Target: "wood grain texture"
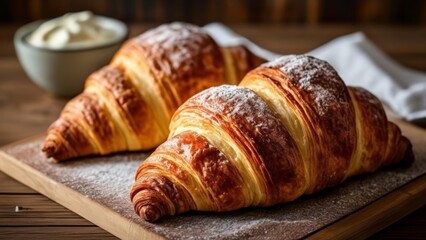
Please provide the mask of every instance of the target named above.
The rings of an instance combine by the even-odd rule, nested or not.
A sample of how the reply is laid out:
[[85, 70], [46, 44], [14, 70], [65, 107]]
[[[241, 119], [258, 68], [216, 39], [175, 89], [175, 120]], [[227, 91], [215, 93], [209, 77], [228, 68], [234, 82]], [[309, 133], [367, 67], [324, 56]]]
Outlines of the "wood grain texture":
[[314, 24], [328, 22], [373, 23], [425, 24], [424, 16], [426, 5], [424, 1], [418, 0], [405, 1], [401, 0], [388, 1], [384, 5], [382, 0], [348, 0], [343, 2], [339, 0], [283, 0], [255, 1], [235, 0], [231, 1], [223, 0], [207, 0], [203, 1], [189, 0], [160, 0], [156, 1], [142, 0], [125, 0], [121, 1], [109, 0], [94, 0], [90, 1], [78, 0], [64, 0], [60, 1], [50, 0], [17, 0], [13, 1], [0, 1], [0, 20], [9, 21], [27, 21], [38, 19], [55, 17], [65, 13], [86, 10], [90, 10], [99, 14], [121, 19], [125, 21], [154, 22], [160, 22], [176, 20], [189, 21], [200, 24], [213, 21], [219, 21], [227, 23], [242, 22], [261, 23], [299, 23]]
[[[52, 226], [57, 225], [70, 225], [89, 226], [93, 226], [93, 224], [84, 219], [79, 218], [78, 215], [72, 212], [60, 205], [54, 205], [52, 200], [46, 198], [38, 194], [10, 194], [0, 198], [0, 212], [1, 216], [0, 221], [0, 226], [39, 226], [48, 225]], [[40, 212], [45, 212], [41, 218], [40, 216]]]
[[[73, 190], [67, 186], [55, 181], [37, 170], [17, 160], [13, 157], [0, 151], [0, 169], [15, 179], [17, 179], [24, 184], [36, 190], [40, 193], [59, 203], [63, 206], [79, 214], [88, 220], [95, 223], [100, 227], [107, 230], [114, 235], [124, 239], [136, 239], [140, 237], [147, 239], [163, 239], [155, 234], [134, 223], [130, 222], [126, 219], [121, 217], [117, 212], [113, 211], [98, 203], [92, 200], [88, 197], [79, 192]], [[30, 208], [34, 208], [38, 204], [32, 204]]]
[[9, 194], [13, 195], [20, 194], [26, 194], [31, 195], [33, 194], [38, 195], [38, 192], [37, 192], [30, 188], [15, 180], [10, 178], [9, 176], [2, 172], [0, 172], [0, 183], [2, 183], [1, 194]]
[[94, 226], [70, 226], [66, 227], [62, 226], [27, 226], [23, 227], [17, 226], [8, 226], [6, 227], [0, 226], [0, 239], [12, 239], [17, 240], [21, 239], [48, 240], [65, 239], [69, 240], [76, 239], [119, 239], [105, 231], [97, 226], [93, 225]]
[[417, 180], [400, 189], [390, 193], [384, 197], [343, 219], [311, 235], [306, 239], [329, 239], [333, 238], [344, 239], [364, 239], [369, 237], [379, 231], [392, 224], [400, 218], [406, 216], [424, 205], [426, 201], [426, 174]]

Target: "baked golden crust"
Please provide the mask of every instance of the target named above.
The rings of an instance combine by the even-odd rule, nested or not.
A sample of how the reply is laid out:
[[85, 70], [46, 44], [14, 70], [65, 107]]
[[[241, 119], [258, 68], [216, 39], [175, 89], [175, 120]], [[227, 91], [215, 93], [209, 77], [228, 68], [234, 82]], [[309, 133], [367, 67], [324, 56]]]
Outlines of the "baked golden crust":
[[52, 157], [58, 161], [80, 156], [98, 154], [106, 154], [122, 151], [147, 150], [157, 146], [166, 139], [169, 131], [168, 124], [173, 114], [180, 105], [191, 96], [207, 88], [227, 83], [237, 83], [242, 79], [242, 75], [254, 67], [253, 64], [260, 64], [261, 60], [246, 49], [238, 46], [221, 48], [216, 44], [210, 36], [199, 27], [184, 23], [172, 23], [159, 26], [127, 41], [115, 55], [110, 64], [89, 76], [86, 82], [84, 92], [66, 105], [59, 119], [49, 128], [48, 133], [43, 149], [47, 157]]
[[[274, 62], [265, 64], [253, 71], [241, 82], [241, 86], [253, 87], [254, 91], [262, 97], [268, 100], [272, 109], [279, 113], [287, 114], [280, 110], [280, 106], [285, 104], [287, 112], [292, 111], [299, 123], [298, 128], [304, 129], [304, 136], [308, 144], [304, 145], [304, 151], [310, 153], [310, 171], [309, 175], [313, 181], [320, 183], [307, 190], [308, 193], [315, 192], [327, 186], [335, 185], [341, 182], [346, 175], [344, 170], [348, 168], [351, 155], [354, 149], [356, 131], [354, 110], [349, 93], [344, 83], [334, 69], [323, 61], [309, 56], [300, 55], [286, 57]], [[286, 103], [273, 104], [274, 98], [279, 98]], [[293, 128], [294, 136], [297, 136], [299, 129]]]
[[225, 61], [226, 73], [227, 84], [238, 85], [240, 81], [244, 78], [248, 71], [246, 70], [252, 70], [260, 65], [266, 61], [260, 58], [255, 55], [244, 46], [240, 45], [235, 46], [222, 47], [222, 53]]
[[165, 106], [169, 109], [168, 114], [171, 116], [176, 108], [182, 104], [186, 99], [203, 89], [225, 83], [224, 75], [225, 67], [219, 46], [214, 41], [211, 37], [200, 28], [191, 24], [175, 23], [166, 25], [162, 25], [128, 41], [118, 53], [113, 63], [117, 63], [122, 55], [126, 55], [134, 61], [138, 61], [142, 65], [146, 65], [145, 69], [139, 71], [147, 71], [152, 78], [153, 89], [159, 96], [165, 100]]
[[[413, 162], [412, 145], [395, 124], [388, 122], [380, 101], [369, 92], [361, 88], [347, 87], [336, 72], [327, 62], [305, 55], [291, 55], [263, 65], [247, 74], [238, 87], [225, 85], [208, 89], [190, 98], [175, 113], [170, 124], [169, 140], [159, 146], [155, 152], [139, 166], [130, 196], [138, 214], [148, 221], [155, 221], [166, 215], [173, 215], [191, 210], [210, 211], [226, 211], [251, 206], [266, 206], [291, 201], [303, 194], [309, 194], [338, 184], [350, 176], [376, 171], [380, 167], [402, 161]], [[167, 188], [172, 185], [174, 191], [164, 190], [159, 184], [147, 184], [147, 177], [152, 183], [157, 179], [168, 180]], [[150, 194], [157, 196], [161, 191], [161, 198], [150, 199]], [[176, 202], [173, 196], [185, 196]], [[229, 194], [220, 201], [225, 191]]]
[[[250, 175], [243, 176], [247, 188], [258, 188], [260, 194], [255, 194], [246, 193], [246, 206], [254, 205], [269, 205], [277, 203], [277, 199], [294, 199], [294, 196], [288, 193], [287, 189], [293, 189], [295, 185], [304, 186], [304, 167], [293, 140], [280, 121], [261, 98], [248, 88], [224, 85], [216, 88], [212, 88], [197, 95], [186, 102], [176, 113], [170, 126], [171, 135], [182, 131], [191, 130], [203, 135], [216, 146], [221, 145], [220, 149], [227, 157], [232, 164], [233, 160], [240, 171], [244, 169], [250, 169]], [[230, 151], [235, 151], [239, 151], [234, 155], [227, 155]], [[237, 162], [247, 162], [241, 165]], [[282, 178], [283, 174], [287, 178]], [[281, 159], [285, 155], [285, 159]]]

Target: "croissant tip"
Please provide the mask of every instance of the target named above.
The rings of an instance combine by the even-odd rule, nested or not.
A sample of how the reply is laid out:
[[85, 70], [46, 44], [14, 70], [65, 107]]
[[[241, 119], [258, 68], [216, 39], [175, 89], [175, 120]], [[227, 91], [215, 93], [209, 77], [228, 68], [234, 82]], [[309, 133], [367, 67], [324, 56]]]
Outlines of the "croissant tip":
[[52, 158], [56, 161], [61, 161], [65, 159], [66, 159], [61, 153], [60, 155], [60, 150], [57, 145], [54, 141], [46, 140], [41, 150], [42, 150], [47, 158]]
[[50, 158], [51, 157], [55, 155], [56, 151], [56, 147], [54, 145], [47, 143], [46, 142], [42, 149], [43, 152], [45, 153], [46, 157]]
[[405, 152], [402, 162], [404, 166], [411, 166], [415, 159], [415, 158], [412, 145], [411, 142], [408, 141], [408, 139], [406, 140], [410, 143], [409, 144], [406, 151]]
[[144, 205], [146, 206], [142, 206], [139, 212], [139, 215], [147, 221], [150, 222], [154, 222], [158, 220], [161, 216], [161, 211], [157, 208], [151, 205]]

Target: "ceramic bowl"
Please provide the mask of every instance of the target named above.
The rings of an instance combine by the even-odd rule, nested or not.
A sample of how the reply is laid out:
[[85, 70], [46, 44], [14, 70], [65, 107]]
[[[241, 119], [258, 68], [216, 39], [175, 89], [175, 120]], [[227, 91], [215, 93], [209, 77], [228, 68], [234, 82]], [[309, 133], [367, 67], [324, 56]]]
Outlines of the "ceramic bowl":
[[30, 23], [19, 28], [14, 35], [14, 43], [16, 52], [19, 60], [23, 68], [31, 80], [37, 85], [49, 92], [57, 96], [65, 96], [67, 97], [76, 95], [82, 92], [85, 82], [88, 76], [95, 71], [108, 64], [111, 59], [128, 35], [128, 27], [122, 22], [115, 19], [100, 16], [96, 16], [97, 21], [101, 21], [105, 27], [115, 30], [119, 36], [112, 42], [95, 46], [75, 49], [53, 49], [33, 46], [27, 41], [27, 37], [44, 22], [43, 20]]

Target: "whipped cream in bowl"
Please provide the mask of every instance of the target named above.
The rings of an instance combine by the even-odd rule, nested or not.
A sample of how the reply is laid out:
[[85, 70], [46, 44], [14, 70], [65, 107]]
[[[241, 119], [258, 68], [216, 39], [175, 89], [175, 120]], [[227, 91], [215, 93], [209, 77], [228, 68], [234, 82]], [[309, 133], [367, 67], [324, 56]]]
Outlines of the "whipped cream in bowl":
[[107, 45], [115, 42], [121, 39], [127, 35], [127, 31], [125, 27], [121, 26], [120, 22], [113, 21], [107, 18], [95, 15], [89, 11], [82, 11], [84, 12], [68, 13], [60, 17], [45, 21], [26, 38], [27, 42], [31, 45], [37, 47], [62, 50], [91, 48], [92, 47]]
[[54, 19], [37, 21], [29, 23], [19, 28], [14, 35], [14, 43], [17, 56], [22, 66], [29, 78], [40, 87], [56, 96], [63, 96], [67, 97], [74, 96], [82, 92], [86, 79], [94, 72], [107, 65], [126, 39], [128, 35], [128, 29], [126, 24], [118, 20], [107, 17], [99, 16], [87, 11], [81, 12], [69, 13]]

